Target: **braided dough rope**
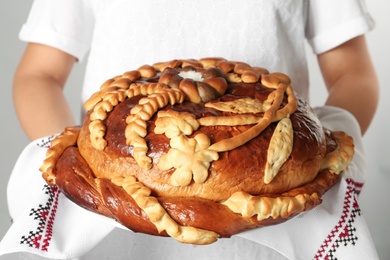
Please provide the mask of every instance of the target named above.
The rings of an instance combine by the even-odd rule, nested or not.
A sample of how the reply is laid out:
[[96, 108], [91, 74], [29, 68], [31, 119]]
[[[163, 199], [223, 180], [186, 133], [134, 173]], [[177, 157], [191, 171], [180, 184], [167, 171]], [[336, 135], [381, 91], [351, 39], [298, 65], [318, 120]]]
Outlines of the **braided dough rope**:
[[132, 176], [124, 178], [122, 177], [118, 177], [111, 180], [115, 185], [123, 187], [126, 192], [134, 199], [139, 207], [146, 212], [150, 220], [156, 227], [159, 232], [166, 231], [168, 235], [183, 243], [202, 244], [209, 244], [215, 242], [219, 236], [217, 233], [188, 226], [182, 226], [175, 222], [161, 205], [155, 197], [150, 196], [151, 190], [138, 181]]
[[[146, 154], [148, 150], [147, 144], [143, 138], [148, 134], [146, 128], [147, 126], [146, 121], [150, 119], [159, 109], [165, 107], [168, 103], [172, 105], [183, 102], [184, 98], [183, 93], [178, 90], [174, 89], [164, 89], [165, 91], [158, 93], [157, 91], [147, 97], [140, 100], [138, 105], [132, 108], [129, 115], [126, 119], [127, 126], [125, 132], [126, 139], [126, 143], [130, 146], [131, 144], [134, 148], [134, 157], [137, 162], [141, 168], [148, 169], [152, 168], [152, 161]], [[155, 85], [159, 86], [158, 84]], [[158, 87], [155, 88], [159, 89]]]

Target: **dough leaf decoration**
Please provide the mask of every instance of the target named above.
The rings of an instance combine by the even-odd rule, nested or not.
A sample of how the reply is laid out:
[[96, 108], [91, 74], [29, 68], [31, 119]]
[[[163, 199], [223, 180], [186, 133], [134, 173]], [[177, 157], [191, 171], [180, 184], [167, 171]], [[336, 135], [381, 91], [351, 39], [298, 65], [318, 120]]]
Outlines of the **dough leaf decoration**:
[[278, 122], [277, 126], [274, 131], [272, 138], [271, 138], [267, 154], [267, 160], [264, 177], [264, 183], [268, 184], [272, 181], [279, 171], [283, 164], [288, 158], [292, 152], [293, 142], [293, 130], [291, 120], [288, 118], [284, 118]]

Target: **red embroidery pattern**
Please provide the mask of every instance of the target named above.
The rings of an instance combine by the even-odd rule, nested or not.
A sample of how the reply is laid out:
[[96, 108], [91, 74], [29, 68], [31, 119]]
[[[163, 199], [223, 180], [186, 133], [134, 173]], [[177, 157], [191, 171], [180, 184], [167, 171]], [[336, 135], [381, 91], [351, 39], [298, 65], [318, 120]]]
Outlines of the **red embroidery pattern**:
[[[56, 215], [58, 204], [58, 197], [61, 191], [55, 186], [44, 185], [42, 189], [47, 197], [47, 202], [43, 205], [39, 204], [37, 208], [31, 208], [29, 216], [34, 217], [34, 220], [38, 220], [38, 224], [35, 231], [29, 231], [28, 235], [22, 236], [19, 244], [25, 244], [31, 247], [44, 251], [48, 251], [52, 237], [53, 233], [53, 228], [54, 220]], [[48, 148], [55, 136], [51, 136], [45, 139], [41, 139], [41, 142], [36, 145], [42, 148]]]
[[32, 208], [29, 215], [34, 217], [34, 220], [38, 220], [38, 224], [35, 231], [29, 231], [28, 235], [22, 236], [21, 239], [20, 244], [26, 244], [31, 247], [44, 251], [48, 251], [53, 232], [53, 226], [56, 213], [58, 205], [58, 197], [60, 193], [59, 189], [55, 186], [44, 185], [43, 189], [46, 195], [48, 195], [48, 199], [45, 205], [40, 204], [37, 208]]
[[357, 216], [361, 214], [361, 213], [356, 197], [361, 191], [364, 183], [358, 183], [351, 179], [347, 179], [347, 189], [344, 200], [343, 211], [339, 221], [337, 224], [329, 234], [320, 247], [315, 256], [314, 259], [319, 260], [319, 259], [330, 260], [336, 260], [337, 258], [335, 254], [338, 248], [341, 246], [355, 245], [358, 238], [355, 233], [356, 233], [356, 229], [353, 225]]

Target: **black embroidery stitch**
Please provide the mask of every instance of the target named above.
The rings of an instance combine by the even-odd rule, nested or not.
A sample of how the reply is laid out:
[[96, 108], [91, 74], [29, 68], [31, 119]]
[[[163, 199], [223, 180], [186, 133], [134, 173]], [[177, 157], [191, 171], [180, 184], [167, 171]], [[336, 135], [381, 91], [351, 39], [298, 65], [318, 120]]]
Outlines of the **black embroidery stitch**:
[[32, 208], [29, 215], [34, 217], [34, 220], [39, 220], [35, 231], [29, 231], [28, 235], [22, 236], [21, 239], [20, 244], [25, 244], [31, 247], [47, 251], [50, 244], [51, 239], [52, 235], [52, 231], [55, 215], [57, 209], [59, 190], [57, 187], [53, 187], [48, 185], [44, 185], [43, 189], [45, 193], [48, 197], [47, 201], [45, 205], [39, 204], [37, 208]]

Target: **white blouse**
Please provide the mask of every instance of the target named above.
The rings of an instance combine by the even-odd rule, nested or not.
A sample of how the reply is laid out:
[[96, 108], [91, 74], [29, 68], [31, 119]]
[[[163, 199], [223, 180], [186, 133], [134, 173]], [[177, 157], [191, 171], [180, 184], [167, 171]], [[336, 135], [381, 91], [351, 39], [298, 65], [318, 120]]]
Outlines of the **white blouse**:
[[[146, 64], [175, 59], [199, 58], [214, 56], [223, 57], [230, 60], [244, 61], [254, 66], [262, 66], [273, 72], [284, 72], [292, 78], [292, 85], [301, 97], [308, 99], [309, 95], [308, 71], [305, 53], [305, 41], [308, 41], [315, 53], [321, 53], [331, 49], [354, 37], [365, 33], [373, 28], [374, 24], [361, 0], [216, 0], [168, 1], [146, 0], [35, 0], [27, 21], [23, 26], [20, 33], [21, 40], [46, 44], [64, 51], [83, 61], [88, 55], [88, 61], [81, 99], [85, 101], [107, 79]], [[209, 246], [183, 245], [171, 239], [155, 237], [123, 231], [116, 229], [112, 233], [83, 259], [126, 259], [131, 256], [137, 259], [287, 259], [271, 249], [239, 237], [221, 240]]]
[[204, 0], [188, 1], [172, 0], [168, 1], [144, 0], [133, 1], [121, 0], [35, 0], [30, 14], [20, 33], [20, 38], [25, 41], [36, 42], [53, 46], [73, 55], [80, 61], [84, 60], [89, 50], [88, 61], [82, 93], [82, 102], [96, 91], [105, 80], [129, 70], [136, 69], [143, 65], [180, 58], [200, 58], [214, 56], [223, 57], [230, 60], [244, 61], [254, 66], [262, 66], [273, 72], [282, 72], [291, 76], [294, 89], [306, 100], [309, 96], [308, 70], [305, 55], [305, 42], [307, 38], [315, 53], [321, 53], [333, 48], [342, 43], [373, 28], [374, 24], [361, 0], [317, 0], [313, 1], [305, 0], [216, 0], [212, 1]]

